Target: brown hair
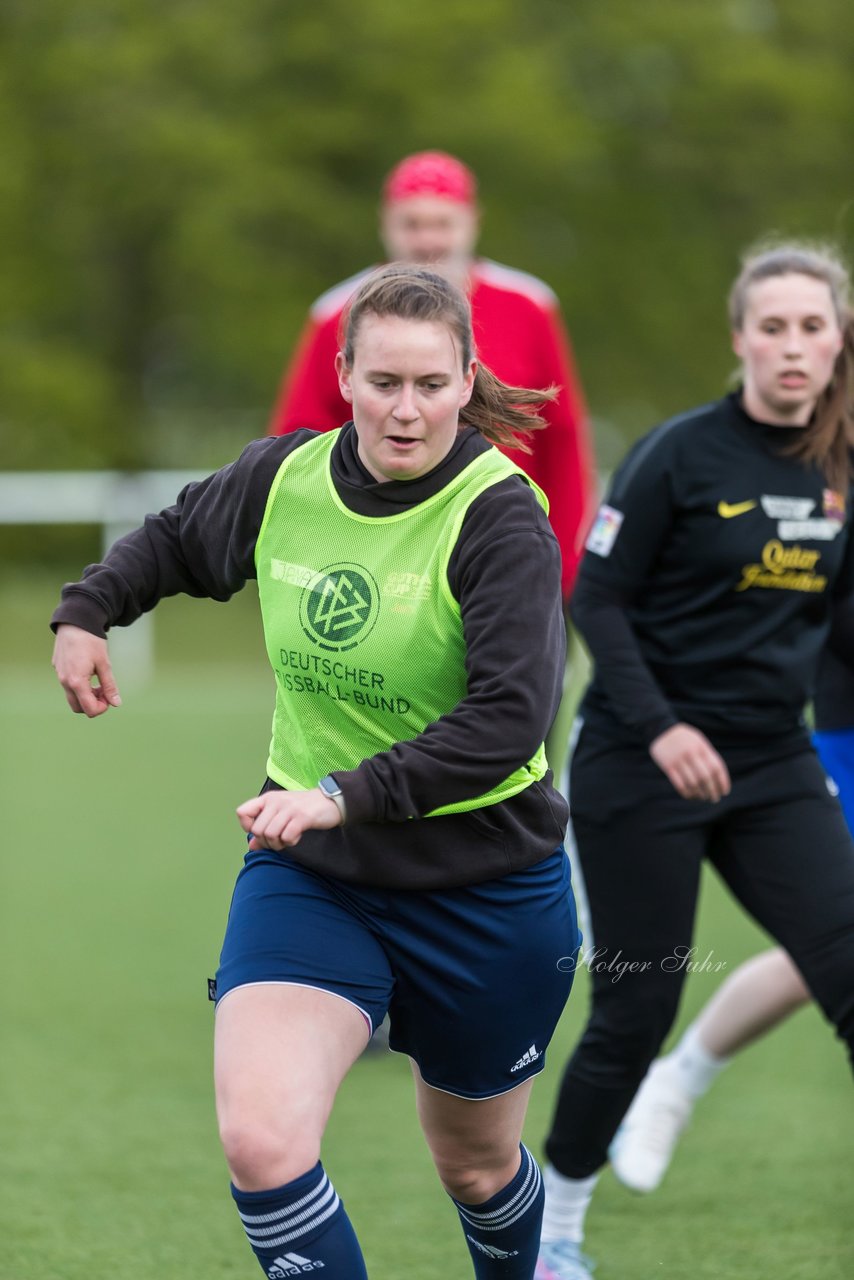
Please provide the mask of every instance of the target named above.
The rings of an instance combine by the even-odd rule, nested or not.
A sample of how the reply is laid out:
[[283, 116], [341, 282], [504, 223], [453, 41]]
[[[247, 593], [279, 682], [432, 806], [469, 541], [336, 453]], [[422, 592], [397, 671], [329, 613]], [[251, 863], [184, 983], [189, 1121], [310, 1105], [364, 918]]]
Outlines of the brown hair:
[[[391, 264], [375, 272], [363, 283], [346, 308], [341, 323], [340, 347], [345, 363], [352, 369], [359, 327], [364, 316], [371, 315], [445, 324], [459, 343], [463, 370], [474, 356], [471, 310], [467, 300], [461, 292], [441, 275], [425, 269], [402, 264]], [[479, 363], [470, 400], [459, 412], [460, 425], [475, 427], [486, 439], [496, 444], [531, 452], [526, 438], [532, 431], [547, 426], [546, 422], [536, 411], [544, 402], [555, 398], [559, 388], [530, 389], [506, 385], [483, 365]]]
[[742, 270], [732, 286], [729, 297], [729, 316], [732, 329], [739, 332], [743, 327], [749, 288], [758, 282], [774, 277], [796, 274], [808, 276], [828, 284], [837, 320], [843, 335], [843, 345], [837, 358], [831, 379], [819, 396], [810, 424], [789, 451], [806, 465], [815, 464], [823, 471], [830, 487], [845, 493], [852, 474], [850, 450], [854, 447], [854, 317], [851, 310], [849, 272], [839, 253], [830, 246], [791, 241], [763, 243], [749, 250], [743, 258]]

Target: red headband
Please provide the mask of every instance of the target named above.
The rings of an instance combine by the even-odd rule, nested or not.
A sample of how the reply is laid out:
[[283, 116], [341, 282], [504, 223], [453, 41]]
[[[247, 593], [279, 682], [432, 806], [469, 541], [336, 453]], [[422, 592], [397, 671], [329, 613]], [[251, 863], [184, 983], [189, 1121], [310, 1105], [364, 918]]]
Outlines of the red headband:
[[383, 200], [387, 204], [419, 196], [431, 196], [473, 206], [476, 201], [477, 186], [475, 177], [471, 170], [459, 160], [445, 152], [429, 151], [405, 157], [389, 174], [383, 187]]

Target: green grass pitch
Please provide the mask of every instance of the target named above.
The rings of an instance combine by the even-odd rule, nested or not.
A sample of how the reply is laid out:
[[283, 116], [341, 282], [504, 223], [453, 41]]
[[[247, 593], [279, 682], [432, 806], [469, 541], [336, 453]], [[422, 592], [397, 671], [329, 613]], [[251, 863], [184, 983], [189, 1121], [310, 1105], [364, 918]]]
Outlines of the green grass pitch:
[[[14, 624], [0, 641], [0, 771], [4, 820], [0, 876], [1, 1045], [0, 1050], [0, 1280], [182, 1280], [186, 1276], [231, 1280], [258, 1275], [231, 1204], [215, 1134], [210, 1076], [211, 1011], [204, 981], [213, 970], [243, 841], [232, 811], [261, 781], [270, 714], [270, 684], [249, 598], [229, 608], [169, 601], [158, 624], [159, 666], [155, 685], [136, 691], [126, 678], [124, 708], [92, 723], [71, 715], [48, 667], [50, 638], [43, 624], [53, 593], [0, 595]], [[698, 1112], [662, 1190], [651, 1198], [632, 1197], [606, 1172], [589, 1216], [587, 1248], [598, 1260], [597, 1280], [845, 1280], [854, 1273], [850, 1225], [850, 1161], [854, 1138], [851, 1083], [843, 1052], [812, 1008], [747, 1052], [728, 1070]], [[437, 1184], [416, 1125], [407, 1063], [390, 1055], [359, 1062], [344, 1087], [325, 1143], [324, 1160], [360, 1234], [372, 1278], [463, 1280], [472, 1273], [454, 1212]], [[764, 942], [711, 876], [705, 884], [697, 946], [730, 969]], [[582, 971], [534, 1095], [525, 1138], [538, 1154], [563, 1060], [578, 1034], [586, 1006], [588, 977]], [[706, 971], [689, 980], [680, 1027], [722, 978]]]

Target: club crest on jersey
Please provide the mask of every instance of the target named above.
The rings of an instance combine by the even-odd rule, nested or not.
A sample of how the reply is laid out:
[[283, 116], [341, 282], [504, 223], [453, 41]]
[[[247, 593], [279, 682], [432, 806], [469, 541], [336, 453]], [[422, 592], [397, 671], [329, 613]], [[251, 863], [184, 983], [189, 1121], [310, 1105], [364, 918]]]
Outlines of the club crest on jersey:
[[597, 516], [586, 542], [586, 548], [593, 553], [603, 557], [609, 556], [618, 535], [624, 519], [624, 513], [604, 503], [599, 509]]
[[845, 519], [846, 504], [844, 494], [828, 488], [823, 490], [823, 511], [826, 518], [843, 523]]
[[368, 570], [362, 566], [349, 563], [339, 563], [327, 567], [314, 575], [302, 592], [300, 602], [300, 622], [307, 636], [322, 648], [339, 652], [348, 650], [363, 642], [373, 628], [379, 613], [380, 595], [378, 586]]

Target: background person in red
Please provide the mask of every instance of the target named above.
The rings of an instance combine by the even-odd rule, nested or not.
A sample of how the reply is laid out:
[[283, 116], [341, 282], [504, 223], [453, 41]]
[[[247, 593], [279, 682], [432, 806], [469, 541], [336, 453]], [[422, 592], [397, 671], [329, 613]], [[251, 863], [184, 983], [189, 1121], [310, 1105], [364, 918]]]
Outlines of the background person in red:
[[[560, 545], [563, 560], [562, 589], [568, 597], [595, 498], [594, 469], [583, 398], [556, 296], [540, 279], [474, 255], [480, 224], [475, 175], [460, 160], [441, 152], [423, 152], [406, 157], [391, 171], [384, 186], [379, 234], [388, 258], [437, 269], [470, 296], [478, 358], [509, 384], [527, 387], [559, 386], [559, 396], [542, 411], [549, 424], [532, 442], [533, 454], [505, 451], [545, 491], [550, 503], [549, 518]], [[268, 433], [278, 436], [299, 428], [333, 430], [349, 417], [349, 409], [340, 396], [335, 366], [342, 310], [373, 267], [333, 287], [314, 303], [296, 352], [284, 378]]]

